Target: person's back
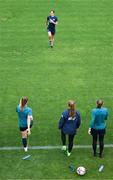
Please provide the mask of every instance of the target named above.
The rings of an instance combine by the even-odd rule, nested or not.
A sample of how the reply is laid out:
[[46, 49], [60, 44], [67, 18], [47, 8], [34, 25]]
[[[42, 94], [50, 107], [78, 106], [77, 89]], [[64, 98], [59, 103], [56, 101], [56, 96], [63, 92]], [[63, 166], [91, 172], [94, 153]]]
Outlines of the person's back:
[[23, 112], [21, 109], [19, 105], [16, 107], [16, 112], [18, 113], [19, 125], [22, 127], [26, 127], [27, 125], [27, 117], [30, 111], [31, 112], [32, 111], [31, 108], [30, 108], [26, 106], [23, 108]]
[[92, 112], [92, 116], [94, 116], [94, 122], [92, 128], [93, 126], [93, 128], [98, 130], [99, 129], [104, 129], [106, 126], [106, 122], [108, 114], [108, 112], [107, 108], [106, 108], [100, 107], [102, 108], [94, 108]]
[[[59, 126], [58, 126], [61, 131], [61, 137], [62, 143], [63, 147], [62, 145], [62, 150], [67, 150], [67, 156], [70, 156], [71, 154], [71, 153], [73, 146], [74, 137], [76, 133], [76, 132], [79, 127], [81, 123], [80, 113], [77, 110], [76, 112], [75, 102], [73, 100], [69, 100], [68, 103], [68, 109], [63, 112], [59, 121]], [[68, 135], [68, 147], [66, 147], [66, 135]]]
[[65, 134], [76, 134], [76, 132], [80, 125], [80, 113], [77, 111], [75, 111], [75, 117], [70, 117], [69, 112], [69, 110], [65, 110], [63, 113], [63, 116], [65, 120], [63, 127], [63, 130]]

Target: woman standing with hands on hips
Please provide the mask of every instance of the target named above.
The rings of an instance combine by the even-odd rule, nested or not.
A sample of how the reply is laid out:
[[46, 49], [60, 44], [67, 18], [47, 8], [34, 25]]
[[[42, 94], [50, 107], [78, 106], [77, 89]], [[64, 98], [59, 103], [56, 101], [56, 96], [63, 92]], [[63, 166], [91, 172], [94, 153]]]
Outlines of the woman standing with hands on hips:
[[[63, 146], [62, 145], [62, 150], [67, 150], [67, 156], [70, 156], [71, 154], [72, 149], [73, 147], [73, 143], [74, 137], [81, 123], [81, 120], [79, 111], [76, 110], [75, 103], [73, 100], [69, 100], [68, 103], [68, 109], [63, 112], [60, 119], [59, 124], [59, 128], [61, 131], [61, 138]], [[68, 137], [68, 147], [66, 147], [66, 134]]]
[[28, 102], [28, 98], [26, 97], [22, 97], [20, 100], [20, 102], [18, 106], [16, 107], [16, 111], [18, 115], [19, 128], [22, 136], [22, 143], [25, 151], [29, 150], [28, 149], [27, 138], [31, 133], [31, 130], [30, 130], [33, 124], [33, 122], [32, 109], [27, 106]]

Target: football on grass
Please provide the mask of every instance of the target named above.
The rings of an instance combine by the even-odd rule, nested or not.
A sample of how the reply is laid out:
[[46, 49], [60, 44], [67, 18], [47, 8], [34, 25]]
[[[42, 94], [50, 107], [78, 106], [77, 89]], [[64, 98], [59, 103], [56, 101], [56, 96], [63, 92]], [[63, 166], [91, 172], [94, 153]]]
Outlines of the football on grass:
[[76, 171], [78, 175], [82, 176], [85, 175], [86, 171], [85, 167], [81, 166], [79, 167], [78, 167]]

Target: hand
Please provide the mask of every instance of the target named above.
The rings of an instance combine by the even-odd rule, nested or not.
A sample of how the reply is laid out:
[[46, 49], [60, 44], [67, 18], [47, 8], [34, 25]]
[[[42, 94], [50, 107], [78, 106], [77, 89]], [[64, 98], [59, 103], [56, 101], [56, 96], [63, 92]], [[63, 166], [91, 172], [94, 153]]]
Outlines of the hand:
[[27, 132], [28, 136], [31, 134], [30, 128], [26, 130], [28, 131]]
[[88, 129], [88, 134], [91, 135], [91, 128]]

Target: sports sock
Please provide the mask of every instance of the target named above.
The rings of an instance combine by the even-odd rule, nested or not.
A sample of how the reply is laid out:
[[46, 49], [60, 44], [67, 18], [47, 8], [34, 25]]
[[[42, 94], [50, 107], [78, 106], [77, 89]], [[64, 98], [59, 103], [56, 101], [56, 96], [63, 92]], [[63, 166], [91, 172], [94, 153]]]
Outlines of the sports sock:
[[22, 142], [24, 147], [27, 147], [27, 138], [22, 138]]
[[53, 41], [51, 41], [51, 47], [53, 47]]

